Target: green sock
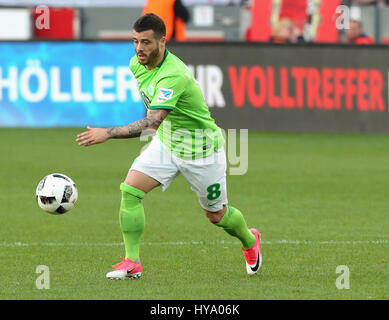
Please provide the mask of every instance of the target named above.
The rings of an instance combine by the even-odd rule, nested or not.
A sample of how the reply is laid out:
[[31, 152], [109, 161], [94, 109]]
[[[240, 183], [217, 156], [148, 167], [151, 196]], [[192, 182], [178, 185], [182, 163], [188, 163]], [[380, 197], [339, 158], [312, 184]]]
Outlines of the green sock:
[[141, 202], [146, 193], [129, 185], [123, 183], [119, 186], [122, 193], [122, 197], [119, 215], [120, 221], [120, 227], [123, 235], [124, 245], [125, 243], [126, 258], [130, 258], [134, 262], [139, 256], [139, 245], [141, 236], [144, 230], [145, 224], [144, 208]]
[[241, 242], [244, 249], [250, 248], [255, 244], [256, 239], [253, 233], [249, 230], [247, 226], [244, 218], [241, 212], [237, 209], [227, 205], [227, 210], [222, 218], [219, 223], [216, 223], [216, 226], [222, 227], [227, 233], [234, 237], [238, 238]]

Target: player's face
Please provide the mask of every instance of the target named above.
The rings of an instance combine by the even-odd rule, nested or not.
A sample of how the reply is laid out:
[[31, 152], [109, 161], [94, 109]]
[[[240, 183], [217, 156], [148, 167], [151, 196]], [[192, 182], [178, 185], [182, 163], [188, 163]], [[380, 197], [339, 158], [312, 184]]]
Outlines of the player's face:
[[133, 33], [133, 41], [136, 53], [140, 64], [149, 66], [154, 64], [159, 58], [162, 52], [164, 52], [165, 36], [160, 39], [156, 39], [154, 35], [154, 31], [150, 30], [147, 30], [139, 33], [134, 30]]

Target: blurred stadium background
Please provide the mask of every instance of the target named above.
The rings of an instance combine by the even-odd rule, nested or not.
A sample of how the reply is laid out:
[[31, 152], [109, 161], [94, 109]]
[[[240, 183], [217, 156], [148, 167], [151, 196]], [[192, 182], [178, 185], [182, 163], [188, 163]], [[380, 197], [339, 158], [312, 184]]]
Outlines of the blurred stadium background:
[[[288, 0], [185, 0], [181, 2], [189, 13], [183, 38], [169, 40], [169, 48], [192, 68], [216, 120], [223, 127], [283, 131], [367, 132], [388, 132], [388, 88], [387, 45], [389, 36], [388, 8], [385, 1], [305, 0], [294, 1]], [[0, 126], [48, 127], [53, 126], [117, 125], [139, 119], [145, 112], [127, 67], [129, 59], [135, 53], [130, 41], [132, 24], [142, 13], [145, 0], [45, 1], [26, 0], [22, 1], [0, 0]], [[166, 1], [166, 10], [172, 10], [167, 4], [175, 1]]]

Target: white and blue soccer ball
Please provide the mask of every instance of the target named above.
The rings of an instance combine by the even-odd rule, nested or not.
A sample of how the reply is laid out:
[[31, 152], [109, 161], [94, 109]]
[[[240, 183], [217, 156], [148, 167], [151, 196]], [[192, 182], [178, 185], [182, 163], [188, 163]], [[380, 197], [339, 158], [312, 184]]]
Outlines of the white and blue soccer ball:
[[78, 191], [76, 186], [73, 180], [67, 176], [63, 174], [59, 173], [53, 173], [44, 177], [39, 183], [36, 189], [36, 199], [38, 204], [43, 210], [52, 214], [62, 214], [72, 209], [74, 206], [78, 198]]

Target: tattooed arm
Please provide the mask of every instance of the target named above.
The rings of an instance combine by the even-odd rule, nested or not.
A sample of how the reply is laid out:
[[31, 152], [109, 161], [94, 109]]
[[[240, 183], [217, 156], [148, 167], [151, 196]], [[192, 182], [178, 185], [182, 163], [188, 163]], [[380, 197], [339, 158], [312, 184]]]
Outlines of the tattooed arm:
[[146, 117], [142, 119], [125, 126], [107, 128], [106, 130], [110, 138], [129, 138], [138, 137], [145, 131], [156, 131], [164, 119], [168, 114], [170, 110], [162, 109], [156, 109], [152, 110], [148, 109]]
[[129, 138], [138, 137], [144, 132], [148, 133], [153, 132], [157, 130], [159, 126], [166, 117], [170, 111], [165, 109], [154, 109], [152, 110], [148, 109], [146, 117], [142, 119], [125, 126], [121, 126], [106, 128], [97, 128], [87, 127], [88, 131], [82, 133], [78, 135], [76, 140], [79, 145], [87, 146], [104, 142], [109, 139], [114, 138]]

